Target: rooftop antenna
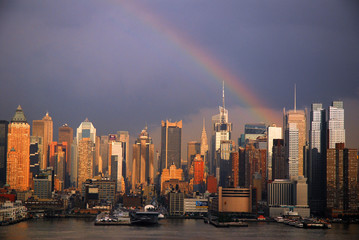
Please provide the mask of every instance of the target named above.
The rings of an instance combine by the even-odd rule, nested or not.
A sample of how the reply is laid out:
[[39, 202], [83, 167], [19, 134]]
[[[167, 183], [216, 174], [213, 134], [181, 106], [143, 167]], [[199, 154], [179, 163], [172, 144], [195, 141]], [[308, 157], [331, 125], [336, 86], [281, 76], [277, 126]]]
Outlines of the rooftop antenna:
[[297, 86], [298, 85], [294, 84], [294, 112], [297, 112]]
[[224, 88], [224, 82], [223, 80], [222, 89], [222, 93], [223, 103], [223, 107], [225, 110], [225, 101]]

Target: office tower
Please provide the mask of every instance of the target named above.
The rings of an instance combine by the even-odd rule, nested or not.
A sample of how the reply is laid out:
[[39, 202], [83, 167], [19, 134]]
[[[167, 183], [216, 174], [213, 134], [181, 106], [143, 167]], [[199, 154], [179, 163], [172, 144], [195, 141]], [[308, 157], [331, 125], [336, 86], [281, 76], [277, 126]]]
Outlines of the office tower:
[[111, 173], [110, 178], [116, 182], [116, 191], [121, 193], [122, 189], [123, 173], [122, 173], [123, 153], [122, 143], [118, 141], [111, 141], [111, 147], [110, 145], [111, 153]]
[[40, 199], [50, 199], [52, 198], [53, 184], [53, 172], [51, 168], [46, 169], [48, 170], [42, 171], [38, 174], [40, 175], [35, 176], [34, 179], [34, 195], [38, 197]]
[[218, 181], [219, 179], [219, 186], [225, 187], [229, 187], [230, 181], [231, 181], [232, 171], [232, 164], [231, 160], [230, 155], [234, 150], [235, 149], [235, 145], [234, 141], [228, 140], [222, 140], [220, 144], [220, 148], [217, 152], [217, 157], [219, 164], [218, 166], [217, 164], [217, 169], [216, 176]]
[[42, 120], [33, 120], [33, 123], [32, 136], [38, 136], [43, 138], [43, 149], [41, 149], [43, 155], [41, 159], [42, 161], [41, 165], [41, 169], [46, 169], [48, 165], [48, 148], [49, 144], [53, 141], [53, 122], [51, 117], [50, 117], [48, 111], [45, 116], [44, 116]]
[[303, 149], [306, 144], [306, 112], [302, 110], [296, 110], [296, 93], [295, 91], [294, 104], [294, 110], [285, 111], [285, 108], [283, 111], [283, 127], [285, 138], [284, 142], [286, 149], [286, 154], [288, 159], [289, 169], [289, 177], [300, 176], [304, 176], [304, 162]]
[[108, 135], [103, 135], [105, 136], [100, 136], [100, 156], [102, 163], [102, 173], [105, 174], [107, 173], [108, 175], [109, 167], [109, 139]]
[[55, 190], [60, 191], [64, 189], [65, 185], [65, 179], [69, 178], [70, 177], [66, 175], [67, 161], [67, 157], [68, 147], [67, 142], [58, 143], [56, 142], [52, 142], [49, 146], [49, 166], [53, 168], [54, 172]]
[[[179, 180], [175, 183], [179, 183], [179, 182], [184, 180], [183, 175], [183, 169], [175, 167], [177, 166], [173, 164], [168, 168], [170, 169], [165, 168], [162, 170], [161, 175], [161, 192], [163, 192], [164, 188], [164, 183], [171, 180]], [[188, 183], [187, 184], [188, 186]]]
[[21, 191], [25, 191], [29, 189], [30, 185], [29, 179], [30, 169], [30, 126], [27, 122], [26, 118], [22, 109], [20, 105], [19, 105], [14, 116], [11, 120], [11, 122], [8, 127], [8, 148], [6, 176], [7, 178], [6, 182], [10, 185], [11, 188]]
[[326, 180], [327, 188], [326, 186], [327, 194], [327, 203], [326, 201], [327, 212], [331, 217], [335, 217], [348, 215], [359, 214], [358, 209], [359, 209], [358, 196], [359, 192], [358, 177], [358, 166], [357, 149], [352, 149], [344, 148], [344, 143], [336, 143], [336, 149], [327, 149], [327, 170], [326, 172], [327, 176]]
[[199, 192], [203, 192], [205, 191], [204, 184], [204, 176], [205, 178], [204, 172], [205, 174], [204, 169], [205, 167], [203, 157], [199, 154], [197, 154], [193, 160], [194, 177], [193, 182], [193, 190], [194, 192], [198, 191]]
[[77, 133], [76, 136], [77, 140], [77, 144], [79, 144], [80, 140], [84, 138], [89, 138], [92, 142], [94, 145], [96, 142], [96, 128], [94, 128], [93, 124], [86, 118], [80, 125], [77, 129]]
[[328, 115], [328, 148], [331, 149], [335, 149], [336, 143], [344, 143], [345, 145], [345, 138], [344, 117], [344, 113], [343, 102], [341, 101], [333, 101], [332, 106], [329, 106]]
[[191, 167], [193, 159], [195, 158], [197, 154], [200, 154], [200, 143], [195, 141], [192, 141], [187, 143], [187, 160], [188, 170]]
[[205, 119], [203, 119], [203, 127], [201, 136], [200, 149], [200, 153], [204, 158], [205, 165], [205, 169], [209, 167], [208, 164], [208, 141], [205, 126]]
[[76, 137], [75, 137], [70, 147], [71, 149], [71, 157], [72, 161], [71, 168], [70, 182], [70, 186], [73, 187], [77, 188], [78, 174], [78, 154], [77, 141]]
[[288, 167], [288, 162], [286, 158], [285, 152], [284, 141], [283, 139], [273, 139], [272, 156], [272, 180], [279, 179], [287, 179], [289, 178]]
[[310, 167], [308, 173], [310, 207], [313, 213], [317, 215], [323, 215], [325, 210], [326, 193], [325, 188], [326, 190], [326, 115], [321, 103], [314, 103], [311, 105], [310, 120], [309, 143], [309, 165]]
[[268, 181], [269, 180], [275, 179], [272, 176], [272, 172], [273, 172], [272, 168], [273, 162], [272, 164], [273, 145], [273, 140], [276, 139], [282, 139], [282, 128], [280, 127], [276, 127], [276, 126], [274, 123], [273, 125], [268, 127], [267, 130], [267, 172]]
[[[102, 161], [100, 164], [100, 137], [98, 136], [96, 136], [95, 141], [95, 152], [93, 168], [93, 172], [94, 176], [100, 175], [99, 174], [101, 171], [102, 173]], [[101, 166], [101, 170], [100, 168]]]
[[87, 179], [91, 179], [93, 177], [93, 173], [94, 151], [94, 142], [89, 138], [82, 138], [78, 143], [78, 166], [77, 173], [78, 188], [82, 190], [82, 185]]
[[173, 164], [175, 164], [177, 168], [181, 168], [181, 138], [182, 124], [182, 120], [174, 123], [170, 122], [167, 120], [161, 122], [161, 170], [165, 168], [169, 168]]
[[[58, 140], [61, 144], [61, 142], [66, 142], [68, 147], [67, 152], [66, 174], [65, 185], [66, 188], [70, 186], [70, 181], [69, 177], [71, 176], [71, 166], [73, 159], [72, 161], [71, 154], [71, 147], [73, 140], [73, 129], [66, 124], [65, 124], [60, 127], [59, 128], [59, 133]], [[76, 161], [76, 159], [73, 160]]]
[[43, 140], [42, 137], [34, 136], [30, 136], [30, 179], [31, 179], [40, 174], [40, 169], [41, 157], [43, 156], [41, 150], [43, 149], [42, 144], [43, 144]]
[[[147, 127], [141, 131], [139, 136], [133, 145], [133, 158], [132, 181], [132, 189], [134, 189], [141, 185], [152, 184], [154, 183], [154, 144], [152, 143], [152, 139], [149, 135], [147, 131]], [[174, 148], [168, 147], [169, 150]], [[166, 138], [170, 140], [170, 137]], [[170, 155], [170, 151], [168, 154]]]
[[123, 171], [122, 169], [124, 179], [127, 181], [129, 175], [132, 168], [130, 158], [130, 144], [129, 142], [130, 136], [128, 131], [118, 131], [117, 134], [119, 140], [122, 144], [123, 154], [123, 161], [122, 165]]
[[239, 176], [240, 172], [239, 167], [239, 152], [237, 151], [232, 151], [230, 157], [231, 157], [232, 169], [232, 177], [233, 187], [238, 187], [240, 186], [239, 181]]
[[210, 164], [210, 172], [212, 173], [216, 173], [216, 175], [219, 175], [219, 161], [217, 151], [221, 149], [220, 148], [221, 141], [231, 140], [232, 123], [228, 123], [228, 111], [225, 107], [224, 87], [224, 83], [223, 82], [222, 93], [222, 106], [219, 107], [219, 114], [212, 117], [212, 123], [213, 127], [212, 138], [211, 159]]
[[9, 122], [4, 120], [0, 120], [0, 188], [2, 188], [5, 183], [6, 185], [6, 179], [7, 173], [6, 175], [7, 159], [7, 154], [8, 128]]

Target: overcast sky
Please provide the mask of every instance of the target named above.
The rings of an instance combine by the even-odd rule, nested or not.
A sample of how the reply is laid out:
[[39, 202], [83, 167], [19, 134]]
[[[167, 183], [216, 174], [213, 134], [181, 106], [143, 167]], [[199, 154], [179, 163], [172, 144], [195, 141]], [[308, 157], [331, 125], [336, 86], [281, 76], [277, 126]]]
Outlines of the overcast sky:
[[[221, 79], [211, 74], [186, 46], [175, 42], [171, 33], [199, 48], [237, 79], [240, 86], [246, 86], [252, 95], [258, 97], [276, 116], [277, 124], [281, 125], [281, 112], [283, 108], [293, 108], [293, 85], [297, 84], [297, 108], [310, 108], [311, 102], [322, 102], [327, 109], [332, 100], [344, 100], [348, 147], [359, 147], [358, 113], [359, 106], [359, 1], [299, 0], [244, 1], [232, 0], [194, 0], [168, 1], [164, 0], [134, 1], [79, 0], [75, 1], [0, 0], [0, 119], [10, 120], [18, 104], [22, 106], [30, 124], [35, 119], [41, 119], [48, 110], [54, 121], [54, 131], [57, 138], [58, 127], [65, 123], [76, 129], [86, 117], [93, 122], [99, 135], [113, 133], [119, 130], [128, 130], [133, 137], [137, 136], [146, 123], [155, 141], [155, 148], [159, 149], [159, 127], [162, 119], [184, 120], [183, 144], [190, 140], [200, 140], [202, 118], [206, 117], [207, 133], [210, 134], [210, 116], [216, 114], [221, 103]], [[226, 106], [234, 126], [233, 139], [237, 138], [247, 122], [267, 121], [255, 116], [237, 93], [223, 79], [226, 86]]]

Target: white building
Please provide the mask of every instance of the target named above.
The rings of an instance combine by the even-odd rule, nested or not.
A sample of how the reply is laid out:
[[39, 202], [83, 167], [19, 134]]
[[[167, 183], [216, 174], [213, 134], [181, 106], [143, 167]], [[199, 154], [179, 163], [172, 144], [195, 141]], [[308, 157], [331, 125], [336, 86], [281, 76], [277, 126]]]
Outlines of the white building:
[[275, 127], [277, 126], [273, 124], [273, 125], [268, 127], [267, 132], [267, 172], [268, 180], [272, 180], [272, 162], [273, 144], [273, 140], [276, 139], [282, 139], [282, 128], [280, 127]]
[[114, 141], [112, 142], [111, 143], [111, 180], [115, 180], [116, 182], [116, 188], [117, 192], [121, 192], [122, 188], [122, 180], [123, 176], [122, 172], [123, 152], [122, 143], [120, 142]]
[[329, 140], [328, 144], [328, 148], [333, 149], [335, 148], [335, 144], [338, 143], [345, 143], [345, 138], [344, 117], [344, 113], [343, 102], [341, 101], [333, 101], [332, 106], [329, 106], [328, 117], [328, 140]]
[[86, 118], [84, 122], [83, 121], [77, 129], [77, 135], [76, 133], [77, 141], [77, 145], [78, 145], [80, 140], [84, 138], [90, 138], [93, 143], [95, 144], [96, 140], [96, 128], [94, 128], [93, 124]]

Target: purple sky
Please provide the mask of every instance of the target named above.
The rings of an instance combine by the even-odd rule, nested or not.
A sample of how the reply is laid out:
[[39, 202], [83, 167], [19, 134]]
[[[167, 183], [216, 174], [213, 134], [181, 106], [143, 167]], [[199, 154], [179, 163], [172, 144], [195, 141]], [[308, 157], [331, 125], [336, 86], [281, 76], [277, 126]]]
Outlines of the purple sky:
[[[159, 149], [159, 127], [162, 119], [184, 120], [183, 144], [190, 140], [200, 140], [202, 117], [206, 118], [208, 136], [211, 115], [217, 114], [217, 108], [221, 101], [221, 84], [198, 64], [196, 60], [158, 29], [138, 16], [136, 8], [146, 11], [173, 28], [177, 34], [185, 34], [189, 40], [203, 49], [235, 75], [241, 78], [254, 94], [261, 97], [272, 110], [278, 113], [279, 125], [282, 107], [291, 108], [293, 103], [293, 84], [297, 84], [298, 108], [310, 107], [311, 102], [322, 102], [326, 108], [334, 100], [344, 100], [348, 147], [359, 147], [358, 113], [359, 109], [359, 5], [357, 1], [300, 0], [296, 1], [277, 0], [267, 1], [229, 1], [186, 0], [178, 1], [129, 1], [125, 4], [121, 1], [92, 0], [64, 1], [33, 1], [1, 0], [0, 8], [0, 119], [10, 120], [18, 104], [21, 104], [30, 123], [35, 119], [41, 119], [48, 110], [53, 119], [55, 133], [61, 124], [66, 123], [76, 129], [87, 116], [92, 121], [100, 135], [111, 133], [121, 130], [128, 130], [132, 136], [137, 136], [147, 121], [156, 145]], [[234, 140], [238, 137], [245, 123], [257, 121], [238, 96], [226, 89], [226, 105], [230, 111], [230, 119], [234, 125]]]

